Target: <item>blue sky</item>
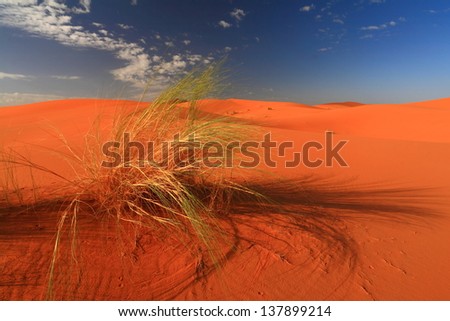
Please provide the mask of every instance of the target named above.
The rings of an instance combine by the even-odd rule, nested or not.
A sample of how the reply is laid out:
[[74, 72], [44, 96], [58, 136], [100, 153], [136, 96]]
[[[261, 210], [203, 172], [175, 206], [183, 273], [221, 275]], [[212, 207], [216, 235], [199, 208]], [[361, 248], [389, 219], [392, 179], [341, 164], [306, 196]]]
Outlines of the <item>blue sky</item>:
[[417, 101], [450, 96], [450, 2], [443, 0], [414, 1], [410, 0], [235, 0], [0, 0], [0, 105], [9, 105], [69, 97], [118, 98], [137, 98], [148, 80], [151, 84], [149, 99], [191, 68], [210, 64], [227, 56], [227, 87], [222, 96], [249, 99], [292, 101], [313, 104], [335, 101], [357, 101], [372, 103]]

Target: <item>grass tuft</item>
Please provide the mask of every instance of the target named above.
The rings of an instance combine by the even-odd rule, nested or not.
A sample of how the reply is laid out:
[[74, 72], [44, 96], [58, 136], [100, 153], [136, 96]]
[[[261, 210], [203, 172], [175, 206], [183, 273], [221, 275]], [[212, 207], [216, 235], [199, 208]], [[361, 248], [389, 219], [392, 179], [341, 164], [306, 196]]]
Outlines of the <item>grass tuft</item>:
[[[214, 264], [221, 262], [220, 245], [221, 233], [217, 219], [226, 212], [233, 197], [238, 194], [256, 198], [264, 198], [261, 194], [237, 183], [231, 175], [232, 170], [224, 167], [231, 154], [236, 162], [240, 157], [238, 149], [214, 158], [223, 165], [214, 168], [206, 166], [203, 161], [204, 151], [198, 150], [195, 155], [175, 154], [173, 145], [166, 153], [164, 145], [176, 139], [181, 144], [190, 143], [192, 138], [202, 145], [208, 142], [215, 142], [225, 147], [231, 142], [243, 140], [251, 135], [250, 127], [230, 118], [211, 116], [198, 110], [199, 101], [213, 94], [220, 82], [219, 65], [213, 65], [203, 70], [190, 72], [144, 108], [138, 106], [133, 110], [117, 114], [110, 129], [106, 134], [100, 130], [101, 119], [97, 120], [86, 137], [82, 152], [71, 146], [63, 135], [58, 135], [66, 150], [62, 155], [74, 172], [73, 178], [67, 178], [20, 155], [8, 158], [12, 153], [1, 153], [6, 174], [0, 184], [3, 193], [9, 202], [11, 189], [19, 201], [23, 201], [11, 167], [26, 166], [32, 171], [42, 171], [57, 177], [66, 185], [66, 207], [61, 210], [49, 272], [47, 299], [55, 298], [54, 288], [56, 267], [63, 237], [67, 231], [71, 241], [72, 260], [77, 261], [76, 246], [77, 223], [80, 213], [90, 211], [94, 216], [112, 218], [118, 222], [129, 222], [139, 227], [155, 229], [167, 229], [188, 236], [202, 245], [209, 254]], [[115, 166], [109, 167], [102, 166], [104, 144], [111, 141], [121, 142], [119, 147], [114, 147], [115, 152], [123, 157]], [[153, 143], [153, 150], [142, 151], [132, 147], [127, 155], [125, 140], [139, 142], [146, 146]], [[163, 166], [155, 166], [156, 161]]]

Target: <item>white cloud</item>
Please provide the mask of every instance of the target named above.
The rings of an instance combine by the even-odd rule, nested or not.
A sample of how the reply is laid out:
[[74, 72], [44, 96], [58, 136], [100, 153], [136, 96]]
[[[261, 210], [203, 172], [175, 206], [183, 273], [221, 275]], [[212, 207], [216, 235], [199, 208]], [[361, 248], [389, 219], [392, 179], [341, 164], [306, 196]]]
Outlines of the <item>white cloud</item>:
[[90, 11], [91, 1], [92, 0], [80, 0], [80, 4], [87, 10]]
[[230, 12], [230, 16], [234, 18], [239, 21], [241, 21], [246, 15], [245, 11], [241, 9], [235, 8], [234, 10]]
[[32, 76], [29, 76], [21, 74], [15, 74], [0, 72], [0, 80], [4, 79], [17, 80], [29, 80], [33, 78]]
[[89, 13], [90, 11], [91, 4], [91, 0], [80, 0], [79, 3], [80, 7], [74, 7], [73, 10], [76, 13]]
[[[47, 0], [39, 4], [13, 5], [1, 3], [0, 14], [0, 25], [18, 28], [40, 37], [53, 40], [67, 46], [90, 48], [107, 51], [114, 52], [117, 58], [128, 63], [126, 67], [120, 68], [111, 72], [116, 79], [121, 81], [132, 82], [136, 85], [143, 82], [147, 76], [146, 72], [150, 67], [148, 56], [144, 53], [144, 49], [135, 43], [128, 43], [120, 39], [115, 39], [105, 35], [88, 31], [81, 26], [72, 25], [72, 18], [69, 14], [73, 12], [73, 8], [69, 8], [63, 3], [59, 3], [52, 0]], [[82, 1], [81, 3], [89, 9], [90, 1]]]
[[[128, 43], [121, 39], [117, 39], [98, 33], [88, 31], [81, 26], [72, 24], [72, 18], [69, 14], [74, 12], [73, 8], [68, 7], [65, 3], [59, 2], [52, 0], [47, 0], [39, 4], [25, 5], [18, 5], [2, 4], [0, 10], [0, 25], [18, 28], [40, 37], [53, 40], [67, 46], [90, 48], [107, 51], [114, 52], [117, 58], [126, 62], [129, 65], [111, 72], [114, 77], [118, 80], [128, 82], [132, 81], [136, 85], [143, 82], [147, 76], [146, 72], [151, 66], [145, 62], [149, 60], [142, 47], [135, 43]], [[90, 1], [82, 1], [81, 3], [89, 9]], [[125, 75], [125, 70], [133, 74]]]
[[174, 47], [175, 46], [173, 42], [171, 41], [167, 41], [163, 43], [168, 47]]
[[302, 12], [309, 12], [313, 10], [314, 10], [315, 7], [314, 4], [310, 4], [312, 5], [307, 5], [300, 8], [299, 10]]
[[137, 46], [120, 50], [117, 55], [119, 59], [129, 61], [128, 65], [124, 67], [111, 71], [114, 77], [119, 80], [132, 83], [139, 87], [145, 84], [148, 77], [147, 71], [151, 65], [151, 61], [149, 55], [145, 53], [143, 49]]
[[[375, 31], [382, 30], [386, 29], [390, 27], [394, 27], [398, 25], [398, 23], [394, 21], [389, 21], [389, 22], [379, 25], [373, 25], [362, 27], [361, 30], [366, 31]], [[399, 21], [405, 21], [402, 18], [400, 18]]]
[[121, 29], [126, 30], [133, 29], [133, 26], [128, 25], [119, 23], [120, 24], [117, 24]]
[[[72, 15], [81, 13], [80, 8], [86, 12], [90, 9], [91, 1], [79, 1], [76, 7], [70, 7], [64, 2], [58, 2], [54, 0], [35, 1], [17, 0], [19, 1], [0, 0], [0, 25], [20, 29], [34, 36], [55, 41], [66, 46], [78, 48], [88, 48], [110, 52], [118, 59], [124, 62], [124, 67], [109, 71], [115, 80], [129, 83], [136, 88], [143, 88], [150, 77], [157, 88], [166, 86], [171, 80], [171, 76], [176, 72], [182, 73], [187, 66], [201, 63], [203, 57], [199, 55], [200, 59], [194, 61], [190, 55], [179, 55], [172, 57], [167, 61], [163, 58], [151, 57], [142, 46], [141, 40], [136, 43], [117, 38], [105, 29], [104, 25], [97, 22], [91, 23], [96, 27], [101, 29], [96, 32], [89, 31], [82, 26], [73, 24]], [[25, 75], [0, 73], [1, 79], [31, 79]], [[153, 46], [147, 49], [154, 52], [158, 51], [157, 47]], [[166, 46], [174, 46], [173, 41], [166, 41]], [[76, 79], [74, 78], [63, 78], [59, 75], [57, 79]]]
[[230, 28], [232, 25], [229, 23], [223, 20], [219, 21], [218, 25], [223, 28], [226, 29], [226, 28]]
[[159, 74], [170, 75], [174, 75], [178, 74], [185, 69], [187, 65], [186, 61], [182, 60], [182, 57], [179, 55], [174, 55], [171, 61], [161, 63], [156, 69], [156, 70]]
[[318, 49], [319, 52], [326, 52], [331, 50], [333, 48], [331, 47], [326, 47]]
[[131, 0], [131, 4], [132, 6], [136, 6], [138, 4], [138, 0]]
[[332, 22], [339, 24], [344, 24], [344, 21], [341, 19], [336, 18], [332, 20], [334, 21]]
[[50, 77], [55, 79], [62, 80], [77, 80], [82, 78], [78, 76], [70, 76], [58, 75], [54, 75]]
[[383, 3], [385, 3], [385, 0], [369, 0], [370, 3], [378, 4]]
[[0, 0], [0, 5], [33, 5], [37, 4], [37, 0]]
[[229, 52], [232, 51], [232, 48], [228, 46], [227, 45], [224, 49], [225, 52]]
[[202, 57], [201, 55], [188, 55], [188, 60], [191, 61], [200, 61]]
[[[19, 74], [15, 74], [0, 72], [0, 80], [2, 79], [21, 80], [30, 80], [35, 78], [34, 76]], [[49, 77], [52, 78], [62, 80], [76, 80], [81, 78], [78, 76], [73, 76], [57, 75], [53, 75]]]
[[387, 27], [385, 26], [387, 25], [383, 25], [377, 26], [374, 25], [370, 26], [362, 27], [361, 30], [366, 31], [370, 31], [381, 30]]
[[13, 93], [0, 93], [0, 106], [7, 106], [20, 105], [32, 103], [45, 101], [52, 100], [67, 99], [68, 97], [56, 95], [48, 94], [24, 93], [15, 92]]
[[206, 59], [201, 55], [188, 55], [187, 54], [186, 59], [188, 63], [188, 64], [193, 66], [199, 63], [204, 62], [205, 62], [206, 60], [211, 61], [215, 59], [212, 57], [206, 57]]
[[188, 45], [192, 42], [189, 40], [183, 40], [183, 43], [186, 45]]
[[447, 9], [435, 10], [433, 9], [427, 10], [424, 11], [430, 14], [442, 14], [450, 12], [450, 8], [445, 8]]

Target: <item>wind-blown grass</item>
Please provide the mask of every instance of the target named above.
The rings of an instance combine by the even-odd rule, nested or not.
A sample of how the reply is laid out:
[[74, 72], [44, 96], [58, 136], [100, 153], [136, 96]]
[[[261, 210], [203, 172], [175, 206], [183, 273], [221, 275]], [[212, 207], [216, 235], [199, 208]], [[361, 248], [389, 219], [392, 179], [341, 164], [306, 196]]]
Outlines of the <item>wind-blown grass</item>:
[[0, 149], [0, 163], [4, 165], [0, 168], [0, 185], [1, 193], [2, 197], [0, 198], [6, 206], [10, 206], [13, 204], [23, 205], [24, 197], [21, 189], [17, 179], [17, 167], [14, 161], [14, 157], [10, 152], [5, 152], [3, 146]]
[[[225, 147], [231, 142], [250, 137], [251, 130], [244, 124], [225, 118], [212, 117], [201, 113], [198, 108], [198, 101], [212, 94], [219, 84], [218, 66], [211, 66], [204, 70], [191, 72], [163, 93], [145, 108], [137, 106], [133, 112], [119, 113], [107, 133], [101, 132], [98, 120], [86, 136], [84, 150], [79, 152], [71, 146], [63, 135], [58, 135], [66, 150], [62, 154], [74, 172], [73, 178], [69, 179], [18, 154], [3, 152], [1, 162], [8, 165], [2, 188], [7, 198], [11, 188], [23, 202], [19, 186], [12, 185], [15, 180], [9, 166], [23, 166], [61, 178], [67, 191], [64, 197], [66, 206], [61, 211], [50, 264], [47, 299], [54, 298], [55, 271], [60, 255], [62, 237], [68, 229], [73, 260], [77, 261], [76, 248], [77, 222], [82, 212], [89, 212], [98, 217], [107, 217], [139, 226], [154, 229], [168, 229], [190, 237], [204, 246], [215, 264], [221, 261], [219, 248], [220, 230], [215, 219], [226, 210], [234, 194], [239, 193], [259, 199], [264, 196], [237, 183], [229, 175], [230, 169], [205, 167], [201, 150], [192, 155], [165, 153], [164, 144], [174, 139], [175, 135], [180, 143], [188, 143], [193, 136], [198, 143], [215, 142]], [[129, 141], [153, 144], [153, 160], [149, 159], [149, 150], [144, 156], [137, 150], [131, 150], [128, 157], [111, 167], [101, 166], [105, 157], [102, 152], [103, 144], [110, 141], [123, 142], [126, 135]], [[114, 150], [120, 155], [125, 155], [125, 146], [122, 144]], [[215, 158], [224, 165], [229, 152]], [[234, 151], [234, 159], [239, 160], [239, 151]], [[155, 166], [154, 159], [158, 160], [164, 166]]]

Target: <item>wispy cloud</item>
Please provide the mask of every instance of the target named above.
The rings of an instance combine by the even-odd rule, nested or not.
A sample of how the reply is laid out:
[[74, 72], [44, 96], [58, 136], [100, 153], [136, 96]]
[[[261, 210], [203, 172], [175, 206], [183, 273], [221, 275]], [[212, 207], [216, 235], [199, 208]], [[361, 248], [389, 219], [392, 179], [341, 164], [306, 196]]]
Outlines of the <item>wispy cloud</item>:
[[17, 80], [29, 80], [33, 78], [34, 77], [26, 75], [20, 74], [14, 74], [2, 72], [0, 72], [0, 80], [4, 79]]
[[0, 106], [6, 106], [19, 105], [38, 102], [47, 101], [52, 100], [67, 99], [68, 97], [58, 95], [46, 94], [41, 94], [21, 92], [5, 93], [0, 92]]
[[[37, 78], [35, 76], [19, 74], [14, 74], [10, 73], [0, 72], [0, 80], [4, 79], [17, 80], [29, 80]], [[78, 76], [56, 75], [51, 75], [50, 78], [61, 80], [77, 80], [82, 78]]]
[[332, 50], [332, 47], [326, 47], [318, 49], [318, 52], [326, 52]]
[[310, 4], [312, 5], [306, 5], [302, 7], [299, 9], [301, 13], [302, 12], [309, 12], [315, 9], [315, 8], [314, 4]]
[[133, 29], [133, 26], [128, 25], [119, 23], [120, 24], [117, 24], [121, 29], [126, 30]]
[[105, 26], [103, 24], [96, 22], [92, 22], [92, 26], [93, 25], [96, 27], [100, 28], [104, 28]]
[[[87, 14], [90, 10], [91, 0], [81, 0], [75, 7], [70, 7], [64, 1], [46, 0], [42, 1], [22, 0], [13, 1], [9, 0], [0, 0], [0, 25], [21, 29], [33, 35], [43, 38], [53, 40], [67, 46], [79, 48], [90, 48], [110, 52], [114, 54], [116, 58], [126, 63], [124, 67], [110, 71], [114, 79], [132, 84], [135, 88], [141, 88], [146, 84], [148, 79], [152, 78], [162, 86], [170, 82], [173, 69], [167, 67], [173, 65], [180, 71], [189, 61], [185, 60], [183, 65], [181, 59], [188, 59], [180, 54], [180, 59], [171, 58], [166, 62], [163, 58], [158, 62], [153, 61], [140, 44], [126, 41], [120, 38], [116, 38], [113, 33], [106, 31], [92, 32], [83, 27], [72, 22], [72, 14]], [[25, 75], [18, 75], [13, 76], [4, 73], [2, 77], [12, 79], [26, 79]], [[103, 24], [96, 22], [91, 23], [98, 28], [104, 28]], [[168, 47], [172, 42], [167, 42]]]
[[[235, 22], [234, 26], [239, 27], [239, 24], [247, 14], [244, 10], [238, 8], [234, 8], [229, 14], [234, 20]], [[225, 20], [220, 20], [217, 25], [224, 29], [227, 29], [233, 27], [233, 23], [231, 23]]]
[[0, 5], [30, 5], [37, 4], [37, 0], [0, 0]]
[[[90, 11], [91, 4], [91, 0], [80, 0], [79, 3], [79, 7], [74, 7], [72, 10], [76, 13], [89, 13]], [[48, 2], [56, 2], [55, 0], [51, 0]]]
[[202, 60], [203, 57], [200, 55], [189, 55], [187, 59], [189, 63], [189, 64], [194, 65], [198, 62]]
[[237, 21], [241, 21], [246, 15], [245, 11], [241, 9], [235, 8], [234, 10], [230, 12], [230, 16], [237, 20]]
[[132, 6], [136, 6], [138, 4], [138, 0], [131, 0], [131, 4]]
[[373, 25], [361, 27], [361, 30], [366, 31], [374, 31], [383, 30], [388, 28], [397, 26], [399, 24], [395, 21], [389, 21], [389, 22], [379, 25]]
[[229, 23], [224, 20], [222, 20], [218, 22], [218, 25], [223, 28], [226, 29], [231, 27], [233, 25]]
[[450, 8], [445, 8], [447, 9], [439, 9], [441, 10], [436, 9], [432, 9], [426, 10], [427, 13], [434, 14], [446, 13], [450, 12]]
[[57, 75], [53, 75], [50, 77], [55, 79], [62, 80], [77, 80], [82, 78], [78, 76], [73, 76]]
[[360, 30], [366, 33], [358, 38], [364, 40], [378, 38], [379, 35], [384, 35], [389, 32], [388, 30], [392, 28], [396, 27], [402, 23], [406, 22], [406, 18], [402, 17], [397, 18], [399, 19], [394, 20], [378, 25], [372, 25], [361, 27]]
[[[117, 58], [127, 62], [127, 66], [111, 72], [117, 80], [125, 81], [142, 82], [146, 77], [146, 70], [150, 69], [150, 64], [146, 64], [148, 57], [145, 53], [143, 48], [134, 43], [130, 43], [94, 32], [87, 31], [84, 27], [72, 24], [72, 20], [71, 13], [81, 13], [61, 2], [56, 2], [53, 0], [47, 0], [39, 4], [37, 2], [17, 5], [3, 2], [6, 0], [0, 0], [0, 25], [18, 28], [43, 38], [54, 40], [67, 46], [91, 48], [114, 52]], [[81, 1], [80, 4], [86, 10], [90, 8], [90, 1]], [[133, 74], [125, 74], [124, 71], [133, 72]]]

